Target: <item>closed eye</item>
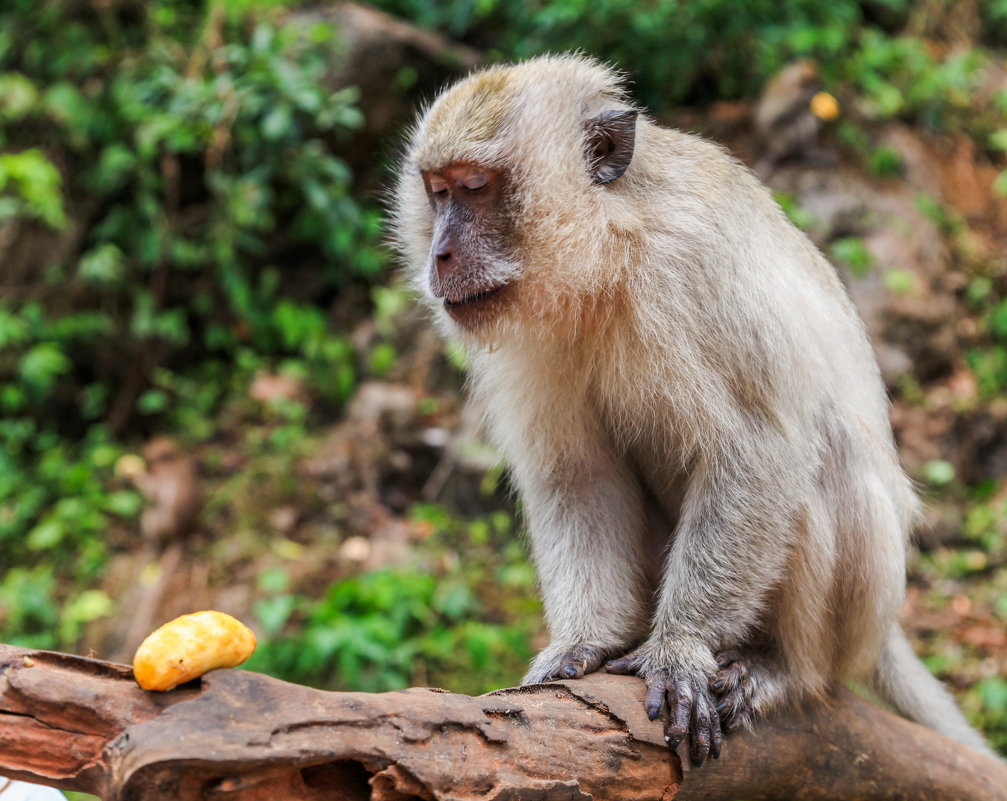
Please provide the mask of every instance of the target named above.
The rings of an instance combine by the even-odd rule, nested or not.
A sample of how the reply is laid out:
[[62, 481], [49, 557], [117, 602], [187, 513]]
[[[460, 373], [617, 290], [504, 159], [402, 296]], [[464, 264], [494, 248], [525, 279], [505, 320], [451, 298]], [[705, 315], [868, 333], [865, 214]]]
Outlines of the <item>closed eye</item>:
[[431, 194], [438, 195], [443, 195], [447, 193], [447, 181], [439, 175], [431, 174], [428, 179], [428, 187]]
[[468, 190], [473, 191], [477, 191], [485, 187], [488, 183], [488, 176], [484, 173], [479, 172], [477, 173], [472, 173], [466, 176], [463, 181], [463, 186]]

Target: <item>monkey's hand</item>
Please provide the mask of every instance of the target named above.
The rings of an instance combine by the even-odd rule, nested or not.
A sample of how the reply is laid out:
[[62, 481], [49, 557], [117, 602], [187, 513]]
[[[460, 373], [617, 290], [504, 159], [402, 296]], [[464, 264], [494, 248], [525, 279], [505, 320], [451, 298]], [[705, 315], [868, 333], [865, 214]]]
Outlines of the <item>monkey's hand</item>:
[[581, 642], [576, 644], [552, 643], [537, 655], [521, 684], [527, 685], [557, 679], [578, 679], [599, 669], [604, 661], [616, 655], [625, 653], [628, 647], [624, 645], [607, 646], [594, 642]]
[[680, 637], [672, 641], [653, 638], [630, 654], [606, 663], [607, 672], [638, 675], [645, 679], [648, 690], [644, 706], [652, 721], [666, 708], [665, 740], [673, 750], [689, 735], [691, 762], [698, 767], [709, 757], [719, 758], [722, 742], [722, 729], [716, 701], [710, 687], [717, 672], [717, 665], [709, 648], [696, 638]]
[[729, 733], [751, 725], [754, 713], [754, 690], [752, 677], [746, 664], [741, 661], [741, 655], [734, 651], [726, 650], [717, 653], [714, 658], [720, 670], [710, 679], [709, 686], [716, 699], [716, 708], [723, 731]]

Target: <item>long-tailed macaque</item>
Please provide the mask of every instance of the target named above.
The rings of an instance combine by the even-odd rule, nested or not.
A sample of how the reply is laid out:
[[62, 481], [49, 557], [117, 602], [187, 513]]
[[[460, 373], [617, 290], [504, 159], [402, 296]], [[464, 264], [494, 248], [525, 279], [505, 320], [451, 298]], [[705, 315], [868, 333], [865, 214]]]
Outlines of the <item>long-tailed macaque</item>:
[[201, 508], [200, 484], [195, 460], [177, 443], [168, 437], [158, 436], [149, 441], [142, 450], [147, 471], [133, 477], [133, 481], [149, 501], [141, 517], [141, 531], [146, 540], [163, 546], [190, 534]]
[[766, 85], [754, 109], [755, 130], [761, 157], [755, 167], [757, 174], [768, 177], [779, 164], [795, 157], [822, 160], [824, 156], [817, 141], [825, 120], [814, 112], [812, 102], [822, 88], [818, 65], [811, 60], [802, 59], [786, 65]]
[[903, 596], [908, 535], [919, 510], [894, 446], [884, 388], [864, 328], [830, 264], [789, 220], [751, 173], [709, 141], [658, 126], [630, 103], [617, 73], [583, 56], [560, 56], [479, 71], [447, 90], [420, 116], [401, 169], [393, 218], [397, 245], [445, 332], [466, 342], [471, 357], [473, 391], [486, 406], [491, 435], [507, 456], [524, 508], [552, 642], [534, 659], [524, 683], [577, 678], [600, 668], [641, 675], [648, 687], [645, 705], [652, 719], [666, 711], [666, 737], [673, 748], [688, 737], [694, 764], [720, 753], [721, 734], [783, 704], [822, 694], [837, 679], [864, 679], [905, 715], [986, 753], [993, 752], [915, 656], [895, 618]]

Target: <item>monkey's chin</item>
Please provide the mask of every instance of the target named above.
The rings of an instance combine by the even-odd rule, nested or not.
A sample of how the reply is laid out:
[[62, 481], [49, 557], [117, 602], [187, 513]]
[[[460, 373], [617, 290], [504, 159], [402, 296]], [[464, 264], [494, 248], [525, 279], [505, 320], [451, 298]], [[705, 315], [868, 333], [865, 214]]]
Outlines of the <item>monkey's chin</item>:
[[510, 285], [504, 284], [499, 286], [459, 298], [444, 298], [444, 308], [453, 321], [466, 330], [475, 330], [484, 327], [497, 319], [505, 303]]

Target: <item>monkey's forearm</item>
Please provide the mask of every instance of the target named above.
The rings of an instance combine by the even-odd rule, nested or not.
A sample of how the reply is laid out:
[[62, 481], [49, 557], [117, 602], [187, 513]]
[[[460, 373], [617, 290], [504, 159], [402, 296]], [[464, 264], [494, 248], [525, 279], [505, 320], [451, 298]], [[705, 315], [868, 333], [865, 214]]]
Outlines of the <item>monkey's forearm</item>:
[[785, 505], [786, 489], [778, 484], [781, 470], [770, 471], [737, 460], [737, 454], [728, 454], [712, 462], [693, 476], [668, 556], [655, 615], [655, 635], [698, 637], [714, 649], [733, 643], [758, 621], [766, 596], [784, 575], [796, 524], [796, 513]]
[[[620, 654], [648, 633], [648, 596], [645, 575], [643, 502], [639, 488], [627, 469], [611, 458], [601, 459], [596, 452], [591, 459], [578, 465], [569, 463], [558, 473], [578, 478], [568, 482], [545, 481], [541, 476], [517, 475], [518, 483], [525, 486], [526, 514], [551, 642], [538, 656], [524, 679], [527, 684], [556, 677], [573, 678], [598, 669], [604, 660]], [[556, 452], [570, 454], [570, 449]]]
[[602, 465], [596, 463], [583, 469], [570, 471], [580, 482], [561, 487], [535, 488], [525, 493], [526, 512], [534, 559], [542, 588], [546, 616], [553, 639], [572, 643], [586, 640], [624, 643], [644, 633], [647, 615], [646, 610], [643, 547], [643, 504], [639, 490], [626, 472], [613, 463]]

